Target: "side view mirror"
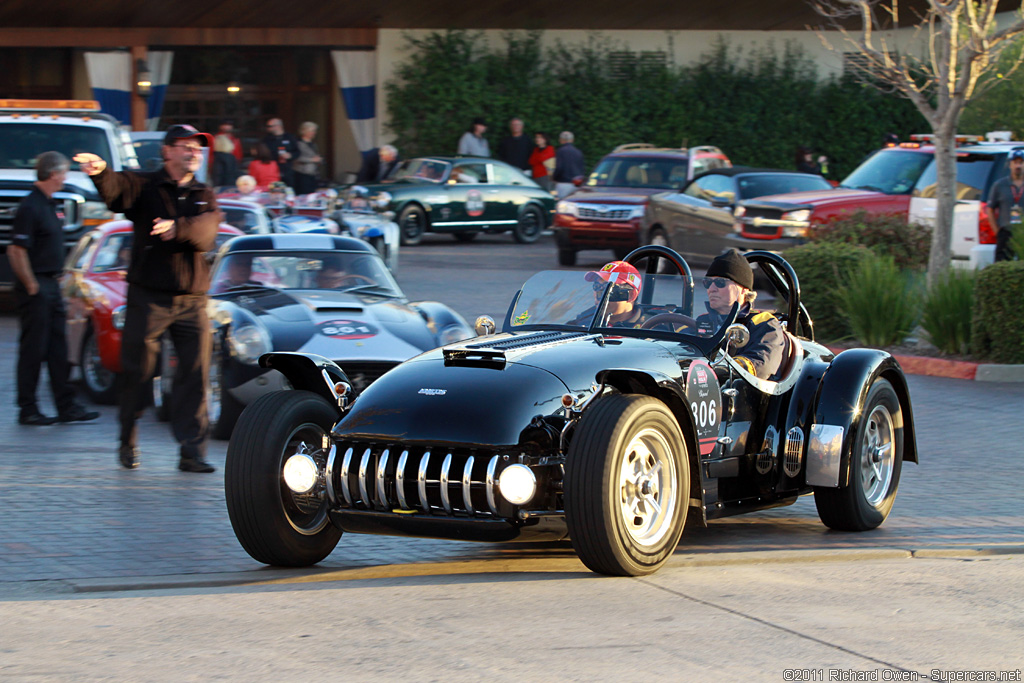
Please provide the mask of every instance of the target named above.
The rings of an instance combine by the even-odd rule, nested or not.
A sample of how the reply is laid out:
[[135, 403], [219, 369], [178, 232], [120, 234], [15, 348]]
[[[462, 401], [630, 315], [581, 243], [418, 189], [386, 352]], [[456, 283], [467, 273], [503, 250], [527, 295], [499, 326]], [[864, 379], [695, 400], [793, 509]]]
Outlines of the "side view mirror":
[[728, 346], [731, 348], [741, 348], [749, 342], [750, 336], [749, 330], [743, 325], [738, 323], [734, 323], [728, 327], [726, 335]]
[[475, 322], [475, 330], [478, 336], [487, 336], [493, 334], [496, 329], [495, 321], [491, 316], [485, 315], [480, 315]]

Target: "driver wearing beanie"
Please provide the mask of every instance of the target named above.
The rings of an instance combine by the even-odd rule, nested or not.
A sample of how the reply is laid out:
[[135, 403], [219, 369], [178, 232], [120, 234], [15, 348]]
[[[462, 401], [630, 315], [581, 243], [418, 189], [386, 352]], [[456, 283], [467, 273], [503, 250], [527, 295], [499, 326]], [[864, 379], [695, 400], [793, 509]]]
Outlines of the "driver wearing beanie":
[[697, 317], [698, 333], [709, 335], [720, 329], [725, 322], [734, 304], [739, 303], [739, 310], [736, 322], [745, 326], [750, 331], [750, 338], [747, 344], [739, 349], [733, 348], [731, 355], [745, 370], [761, 379], [769, 379], [779, 370], [783, 357], [785, 335], [781, 323], [769, 312], [755, 311], [752, 307], [757, 295], [753, 289], [754, 279], [751, 267], [746, 259], [734, 249], [730, 249], [719, 256], [712, 262], [703, 281], [708, 293], [707, 313]]

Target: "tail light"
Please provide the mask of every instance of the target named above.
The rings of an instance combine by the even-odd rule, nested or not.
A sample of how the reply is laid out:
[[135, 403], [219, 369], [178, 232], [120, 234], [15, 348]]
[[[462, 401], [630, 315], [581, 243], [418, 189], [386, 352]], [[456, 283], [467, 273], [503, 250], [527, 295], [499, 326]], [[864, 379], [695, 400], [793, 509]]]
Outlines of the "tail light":
[[996, 244], [996, 234], [988, 218], [987, 205], [985, 202], [980, 202], [978, 225], [978, 240], [979, 244]]

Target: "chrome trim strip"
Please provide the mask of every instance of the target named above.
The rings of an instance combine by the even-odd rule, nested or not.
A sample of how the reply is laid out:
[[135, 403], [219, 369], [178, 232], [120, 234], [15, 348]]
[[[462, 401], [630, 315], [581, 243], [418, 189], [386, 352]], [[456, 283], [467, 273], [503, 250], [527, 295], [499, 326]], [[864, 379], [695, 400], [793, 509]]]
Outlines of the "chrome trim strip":
[[[448, 226], [467, 225], [478, 226], [483, 224], [479, 221], [449, 221], [447, 222], [432, 222], [431, 224], [435, 226]], [[486, 221], [486, 225], [513, 225], [519, 222], [516, 220], [494, 220], [490, 221]]]
[[476, 514], [471, 497], [472, 469], [474, 464], [474, 456], [469, 456], [463, 471], [462, 482], [462, 494], [466, 511], [471, 515]]
[[367, 447], [361, 458], [358, 473], [358, 482], [359, 490], [362, 501], [369, 509], [373, 509], [373, 505], [368, 492], [366, 478], [371, 452], [371, 448]]
[[427, 468], [431, 454], [430, 450], [426, 450], [421, 458], [418, 469], [417, 480], [418, 491], [420, 504], [425, 513], [430, 513], [430, 506], [427, 498], [426, 481]]
[[386, 468], [389, 458], [390, 453], [389, 449], [384, 449], [379, 459], [376, 474], [376, 489], [378, 500], [384, 508], [390, 507], [387, 499], [385, 487], [385, 480]]
[[807, 485], [835, 488], [839, 486], [844, 435], [845, 431], [843, 426], [837, 425], [813, 424], [810, 430], [810, 436], [807, 446], [806, 481]]
[[336, 496], [336, 492], [333, 485], [333, 473], [337, 451], [336, 444], [332, 443], [329, 449], [325, 469], [325, 484], [329, 502], [332, 506], [337, 503]]
[[344, 455], [340, 475], [342, 494], [347, 505], [352, 506], [353, 502], [349, 486], [348, 478], [350, 470], [353, 453], [353, 448], [349, 446]]
[[497, 483], [495, 475], [497, 466], [500, 456], [495, 455], [489, 461], [486, 473], [485, 487], [487, 503], [492, 513], [498, 515], [498, 511], [495, 496], [495, 490]]
[[405, 494], [405, 470], [409, 453], [408, 450], [403, 450], [399, 457], [396, 468], [396, 491], [400, 509], [409, 509]]
[[447, 514], [452, 514], [452, 507], [448, 491], [449, 481], [449, 472], [452, 460], [452, 455], [449, 451], [443, 460], [440, 477], [440, 491], [442, 504]]

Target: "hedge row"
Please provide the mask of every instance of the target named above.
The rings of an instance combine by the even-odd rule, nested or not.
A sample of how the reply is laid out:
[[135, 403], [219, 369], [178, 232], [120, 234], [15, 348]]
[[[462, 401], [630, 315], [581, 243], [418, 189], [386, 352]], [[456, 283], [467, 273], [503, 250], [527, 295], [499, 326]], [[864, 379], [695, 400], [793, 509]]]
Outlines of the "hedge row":
[[999, 262], [982, 270], [977, 274], [974, 291], [975, 313], [972, 322], [972, 352], [978, 356], [1002, 363], [1024, 363], [1024, 308], [1021, 304], [1024, 299], [1024, 261]]
[[462, 31], [434, 32], [422, 38], [406, 37], [408, 56], [396, 67], [396, 78], [385, 84], [389, 115], [386, 125], [404, 156], [454, 153], [458, 139], [474, 117], [483, 116], [490, 125], [486, 135], [493, 151], [507, 131], [506, 121], [515, 115], [524, 119], [527, 133], [573, 131], [590, 167], [619, 143], [644, 142], [673, 147], [707, 144], [720, 146], [737, 164], [792, 169], [796, 147], [804, 144], [830, 157], [830, 177], [841, 179], [892, 131], [902, 136], [927, 129], [924, 120], [910, 103], [847, 78], [818, 81], [813, 62], [794, 45], [750, 51], [721, 41], [696, 64], [685, 66], [638, 63], [624, 65], [612, 56], [628, 48], [597, 36], [585, 44], [541, 49], [541, 32], [510, 32], [502, 48], [492, 48], [481, 33]]

